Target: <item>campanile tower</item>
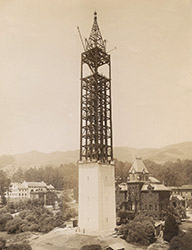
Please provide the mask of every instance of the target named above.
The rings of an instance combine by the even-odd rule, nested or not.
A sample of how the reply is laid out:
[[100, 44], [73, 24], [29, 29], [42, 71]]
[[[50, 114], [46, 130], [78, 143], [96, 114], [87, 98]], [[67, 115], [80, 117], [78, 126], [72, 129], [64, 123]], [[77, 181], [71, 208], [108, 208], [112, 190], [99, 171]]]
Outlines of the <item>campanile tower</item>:
[[115, 228], [116, 224], [115, 205], [115, 192], [114, 173], [113, 156], [112, 133], [111, 100], [111, 61], [110, 56], [106, 51], [106, 42], [102, 37], [97, 20], [97, 14], [95, 11], [94, 16], [94, 20], [90, 35], [88, 39], [85, 39], [84, 51], [81, 55], [81, 114], [80, 137], [80, 159], [78, 164], [79, 166], [79, 226], [81, 231], [90, 231], [107, 230]]

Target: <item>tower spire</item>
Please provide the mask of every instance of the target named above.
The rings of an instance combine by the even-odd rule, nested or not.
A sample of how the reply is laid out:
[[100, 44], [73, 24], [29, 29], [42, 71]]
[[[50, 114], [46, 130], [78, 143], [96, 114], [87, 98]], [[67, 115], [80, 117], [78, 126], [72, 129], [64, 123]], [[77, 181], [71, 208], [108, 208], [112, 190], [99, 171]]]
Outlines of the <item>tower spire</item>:
[[[112, 130], [111, 105], [111, 62], [110, 55], [106, 52], [105, 47], [105, 42], [102, 37], [97, 21], [97, 14], [95, 11], [94, 16], [94, 20], [91, 32], [89, 38], [86, 42], [85, 50], [81, 56], [81, 120], [80, 151], [80, 160], [89, 161], [95, 161], [106, 162], [110, 163], [113, 159]], [[84, 71], [86, 64], [90, 70], [91, 74], [87, 75], [85, 71]], [[105, 65], [107, 69], [104, 75], [101, 66]]]
[[86, 50], [87, 50], [97, 47], [103, 50], [104, 52], [106, 49], [105, 42], [102, 37], [99, 26], [97, 20], [97, 13], [95, 10], [94, 15], [94, 20], [91, 31], [90, 35], [88, 40], [86, 40]]

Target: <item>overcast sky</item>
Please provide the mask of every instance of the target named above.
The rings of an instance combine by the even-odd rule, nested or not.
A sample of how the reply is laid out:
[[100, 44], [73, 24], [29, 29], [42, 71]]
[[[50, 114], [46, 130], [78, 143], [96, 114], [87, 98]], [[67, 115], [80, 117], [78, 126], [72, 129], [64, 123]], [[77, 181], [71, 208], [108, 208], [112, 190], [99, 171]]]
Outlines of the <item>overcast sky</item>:
[[192, 0], [107, 0], [69, 0], [0, 0], [0, 154], [12, 154], [36, 150], [44, 152], [73, 150], [79, 148], [80, 98], [80, 55], [82, 47], [77, 30], [78, 25], [84, 38], [89, 36], [93, 20], [93, 11], [98, 11], [98, 22], [103, 36], [107, 41], [108, 50], [118, 47], [111, 53], [112, 59], [112, 83], [114, 146], [149, 147], [159, 147], [184, 141], [192, 141]]

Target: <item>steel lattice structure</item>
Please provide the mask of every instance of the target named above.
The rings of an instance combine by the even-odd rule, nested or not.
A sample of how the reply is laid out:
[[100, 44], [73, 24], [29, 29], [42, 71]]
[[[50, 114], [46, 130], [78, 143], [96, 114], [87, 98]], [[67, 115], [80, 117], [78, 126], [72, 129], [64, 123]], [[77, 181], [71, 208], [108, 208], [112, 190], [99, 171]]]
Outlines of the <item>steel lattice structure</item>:
[[[97, 21], [97, 14], [95, 11], [94, 16], [94, 21], [89, 39], [86, 39], [84, 48], [85, 50], [81, 55], [81, 120], [80, 143], [80, 161], [98, 161], [104, 163], [110, 163], [113, 159], [112, 134], [112, 125], [111, 102], [111, 64], [110, 55], [106, 51], [106, 44], [102, 37]], [[107, 65], [108, 71], [107, 76], [103, 75], [100, 71], [100, 66]], [[91, 73], [85, 76], [84, 67], [85, 63], [87, 65]]]

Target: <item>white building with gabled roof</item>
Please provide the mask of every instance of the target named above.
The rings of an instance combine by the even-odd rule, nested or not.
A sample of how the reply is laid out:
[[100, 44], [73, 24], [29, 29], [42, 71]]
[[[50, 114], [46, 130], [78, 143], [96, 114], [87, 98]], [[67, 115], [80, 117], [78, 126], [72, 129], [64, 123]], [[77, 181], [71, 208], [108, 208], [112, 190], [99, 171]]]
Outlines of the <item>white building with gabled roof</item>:
[[30, 182], [24, 181], [21, 183], [11, 183], [8, 191], [6, 195], [6, 197], [8, 200], [15, 201], [19, 200], [32, 199], [34, 196], [35, 193], [37, 195], [34, 197], [39, 197], [38, 194], [45, 194], [49, 192], [54, 192], [55, 189], [54, 188], [51, 184], [49, 185], [42, 181], [43, 182]]

